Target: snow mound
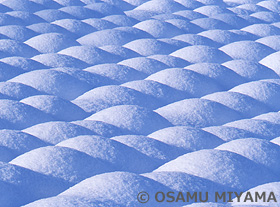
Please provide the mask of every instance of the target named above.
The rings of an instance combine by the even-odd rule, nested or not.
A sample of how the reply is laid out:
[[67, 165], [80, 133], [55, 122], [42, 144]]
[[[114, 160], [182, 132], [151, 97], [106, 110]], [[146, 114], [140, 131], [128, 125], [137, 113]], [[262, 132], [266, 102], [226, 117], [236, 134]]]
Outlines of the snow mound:
[[160, 141], [172, 146], [176, 146], [176, 147], [184, 149], [187, 152], [196, 151], [202, 149], [208, 148], [213, 148], [223, 143], [223, 141], [215, 136], [203, 130], [190, 127], [181, 126], [177, 126], [173, 127], [170, 127], [159, 130], [147, 136]]
[[260, 62], [262, 64], [273, 70], [279, 75], [280, 73], [279, 60], [280, 52], [276, 52], [262, 59]]
[[147, 134], [157, 130], [161, 128], [170, 126], [171, 124], [164, 118], [157, 113], [142, 107], [135, 105], [119, 105], [121, 106], [116, 106], [108, 108], [94, 114], [85, 120], [91, 120], [102, 121], [109, 124], [131, 131], [137, 134]]
[[[122, 205], [127, 206], [128, 203], [131, 206], [135, 206], [139, 204], [135, 198], [135, 195], [142, 191], [149, 192], [151, 195], [159, 190], [166, 191], [166, 192], [171, 189], [153, 180], [143, 176], [131, 173], [125, 172], [114, 172], [110, 173], [106, 173], [99, 175], [94, 176], [83, 181], [66, 191], [58, 196], [75, 196], [84, 197], [91, 200], [96, 199], [102, 202], [108, 201], [112, 201], [118, 205]], [[152, 204], [154, 206], [160, 206], [155, 200], [148, 204]], [[124, 192], [130, 191], [129, 196]], [[86, 192], [81, 189], [89, 189]], [[122, 193], [119, 192], [122, 191]]]
[[[199, 150], [201, 151], [192, 152], [182, 156], [178, 157], [178, 158], [163, 165], [154, 172], [171, 171], [177, 171], [187, 173], [204, 178], [228, 187], [233, 188], [240, 190], [248, 189], [250, 187], [277, 180], [276, 176], [272, 173], [266, 168], [240, 155], [228, 151], [210, 150]], [[248, 168], [243, 168], [239, 166], [251, 166]], [[207, 168], [207, 170], [203, 169]]]
[[184, 99], [189, 97], [185, 92], [181, 91], [161, 83], [151, 80], [138, 80], [140, 81], [136, 81], [126, 82], [123, 86], [139, 91], [144, 94], [146, 94], [154, 97], [160, 100], [161, 103], [165, 104]]
[[[53, 196], [55, 196], [60, 193], [72, 186], [67, 182], [61, 179], [56, 178], [47, 176], [42, 174], [19, 166], [10, 164], [4, 162], [0, 162], [0, 172], [1, 178], [0, 182], [1, 188], [1, 205], [4, 205], [8, 207], [19, 206], [23, 205], [42, 198]], [[17, 199], [19, 195], [21, 199]]]
[[228, 55], [233, 59], [242, 59], [254, 61], [258, 61], [262, 59], [264, 57], [276, 51], [266, 46], [256, 42], [250, 41], [237, 41], [239, 42], [235, 42], [222, 47], [219, 49]]
[[241, 93], [233, 92], [216, 92], [218, 93], [213, 93], [205, 96], [201, 98], [220, 103], [234, 110], [239, 112], [245, 117], [252, 117], [258, 115], [262, 113], [266, 113], [270, 111], [269, 107], [268, 107], [264, 104], [252, 98]]
[[226, 61], [231, 60], [230, 57], [221, 51], [215, 48], [204, 45], [196, 45], [194, 46], [189, 46], [174, 52], [175, 53], [171, 53], [172, 56], [178, 57], [188, 61], [188, 62], [195, 63], [209, 62], [210, 63], [221, 63]]
[[186, 100], [179, 101], [160, 108], [155, 111], [165, 118], [173, 124], [176, 125], [180, 125], [196, 127], [204, 127], [224, 124], [234, 120], [241, 119], [242, 116], [237, 112], [221, 104], [216, 102], [203, 99], [184, 99]]
[[84, 119], [87, 115], [87, 113], [77, 106], [69, 101], [60, 98], [56, 96], [44, 95], [38, 95], [36, 96], [31, 96], [20, 101], [21, 102], [28, 105], [33, 106], [33, 107], [38, 109], [49, 115], [53, 116], [56, 120], [71, 121], [82, 119]]
[[[213, 93], [213, 92], [221, 90], [221, 86], [214, 80], [206, 76], [200, 74], [194, 71], [185, 69], [177, 68], [169, 68], [171, 69], [166, 69], [153, 74], [146, 78], [146, 80], [150, 80], [158, 82], [171, 87], [178, 90], [183, 91], [190, 95], [192, 97], [200, 97], [209, 93]], [[174, 80], [176, 76], [176, 81], [171, 81], [174, 77]]]
[[55, 144], [56, 144], [66, 139], [81, 135], [91, 135], [95, 133], [88, 129], [81, 126], [77, 125], [67, 122], [63, 122], [55, 121], [57, 122], [52, 121], [54, 122], [48, 122], [32, 126], [23, 130], [25, 132], [35, 136], [44, 141], [48, 143]]
[[82, 94], [91, 88], [91, 86], [85, 82], [83, 82], [77, 79], [72, 76], [62, 72], [53, 70], [35, 70], [37, 71], [32, 71], [18, 76], [10, 80], [10, 81], [24, 84], [32, 87], [38, 90], [39, 91], [54, 95], [56, 95], [65, 99], [70, 100], [75, 98]]
[[[19, 156], [11, 161], [10, 163], [19, 166], [47, 175], [51, 175], [53, 177], [62, 179], [70, 183], [74, 184], [88, 177], [113, 170], [113, 167], [108, 163], [103, 162], [99, 159], [92, 158], [92, 157], [84, 153], [69, 148], [54, 146], [49, 146], [36, 149]], [[66, 158], [68, 161], [64, 162]]]
[[133, 68], [138, 71], [143, 73], [147, 74], [146, 76], [154, 73], [167, 68], [168, 66], [161, 62], [157, 60], [149, 58], [143, 57], [137, 57], [135, 58], [127, 59], [120, 62], [118, 64], [126, 66]]
[[73, 138], [60, 142], [56, 146], [66, 147], [80, 151], [85, 153], [89, 155], [94, 158], [100, 159], [111, 164], [116, 170], [132, 172], [139, 173], [149, 171], [155, 169], [159, 164], [154, 161], [154, 160], [134, 149], [119, 142], [115, 141], [111, 139], [94, 136], [80, 136]]
[[45, 113], [37, 109], [25, 104], [13, 100], [1, 99], [0, 102], [1, 111], [0, 112], [0, 120], [3, 120], [5, 124], [1, 126], [0, 127], [2, 129], [23, 129], [27, 127], [32, 126], [36, 124], [54, 120], [53, 119], [53, 118]]
[[114, 106], [119, 105], [136, 105], [144, 107], [153, 109], [159, 106], [158, 100], [150, 96], [141, 93], [132, 89], [127, 88], [122, 86], [102, 86], [104, 87], [99, 87], [89, 91], [75, 99], [73, 102], [74, 103], [82, 108], [87, 112], [92, 113]]
[[262, 102], [272, 108], [277, 110], [279, 108], [278, 101], [279, 91], [279, 85], [272, 82], [260, 81], [254, 81], [237, 86], [230, 90], [230, 91], [240, 93], [251, 97], [261, 102]]
[[140, 152], [148, 156], [157, 161], [157, 163], [163, 164], [163, 163], [173, 159], [178, 156], [185, 153], [186, 151], [170, 145], [154, 139], [152, 139], [149, 137], [144, 136], [128, 135], [122, 136], [117, 136], [110, 139], [115, 140], [128, 146], [135, 149]]
[[26, 41], [25, 43], [30, 46], [34, 48], [38, 51], [42, 53], [54, 53], [59, 51], [68, 47], [79, 45], [74, 39], [70, 38], [65, 35], [58, 33], [48, 33], [46, 34], [42, 34], [34, 37]]
[[112, 63], [110, 64], [99, 64], [85, 69], [85, 71], [86, 71], [103, 76], [107, 77], [119, 83], [123, 83], [135, 80], [141, 79], [146, 77], [146, 75], [128, 66], [121, 65]]
[[[280, 2], [275, 0], [0, 0], [0, 206], [7, 207], [32, 206], [59, 207], [97, 207], [180, 206], [236, 206], [253, 203], [233, 202], [216, 203], [213, 195], [217, 192], [261, 191], [266, 190], [274, 191], [279, 197], [280, 117], [280, 51]], [[209, 192], [209, 199], [207, 203], [179, 202], [155, 202], [154, 195], [156, 191], [169, 192]], [[150, 201], [145, 204], [138, 203], [137, 196], [142, 190], [150, 194]], [[280, 205], [276, 203], [255, 202], [253, 206]]]
[[253, 138], [248, 138], [244, 139], [240, 139], [229, 142], [228, 142], [217, 147], [216, 149], [230, 151], [241, 155], [259, 164], [262, 164], [276, 173], [278, 173], [280, 169], [279, 166], [279, 161], [278, 159], [280, 151], [279, 145], [274, 144], [266, 140], [259, 139]]

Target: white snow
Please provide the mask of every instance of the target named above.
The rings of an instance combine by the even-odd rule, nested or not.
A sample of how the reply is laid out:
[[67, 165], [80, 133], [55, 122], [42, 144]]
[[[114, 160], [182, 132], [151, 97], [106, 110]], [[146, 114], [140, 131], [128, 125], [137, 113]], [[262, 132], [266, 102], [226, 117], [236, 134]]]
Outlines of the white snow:
[[[0, 206], [7, 207], [109, 207], [168, 206], [172, 207], [195, 206], [219, 207], [230, 206], [279, 206], [280, 198], [280, 160], [280, 42], [280, 2], [276, 0], [0, 0]], [[273, 191], [277, 197], [278, 203], [248, 202], [232, 202], [215, 203], [214, 192], [233, 192], [237, 191]], [[209, 192], [209, 200], [205, 203], [192, 201], [188, 202], [156, 202], [153, 195], [157, 192]], [[144, 205], [137, 201], [137, 196], [142, 190], [150, 194], [150, 201]]]

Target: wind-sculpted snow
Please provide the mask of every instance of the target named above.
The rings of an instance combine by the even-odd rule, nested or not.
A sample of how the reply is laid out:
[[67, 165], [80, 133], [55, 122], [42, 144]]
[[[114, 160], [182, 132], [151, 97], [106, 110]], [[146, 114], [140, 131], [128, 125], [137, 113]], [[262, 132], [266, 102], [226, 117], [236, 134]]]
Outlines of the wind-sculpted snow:
[[[279, 206], [280, 198], [280, 42], [280, 2], [276, 0], [0, 0], [0, 207], [27, 207], [80, 207], [197, 206]], [[244, 202], [245, 194], [231, 202], [216, 203], [212, 193], [231, 191], [255, 192], [274, 191], [278, 203]], [[191, 201], [187, 202], [157, 202], [153, 199], [155, 192], [209, 192], [209, 199], [206, 203]], [[144, 191], [150, 193], [150, 201], [144, 205], [137, 201], [137, 194]]]

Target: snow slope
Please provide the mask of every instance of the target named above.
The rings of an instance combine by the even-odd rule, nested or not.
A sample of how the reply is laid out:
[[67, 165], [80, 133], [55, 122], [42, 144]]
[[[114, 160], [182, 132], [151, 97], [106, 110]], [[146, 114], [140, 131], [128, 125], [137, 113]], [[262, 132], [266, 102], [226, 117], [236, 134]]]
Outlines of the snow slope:
[[[29, 206], [34, 207], [157, 206], [236, 206], [242, 205], [280, 206], [280, 10], [280, 2], [276, 0], [0, 0], [0, 206], [7, 207]], [[188, 192], [213, 192], [235, 191], [274, 191], [279, 203], [238, 203], [236, 199], [228, 203], [216, 203], [212, 195], [208, 203], [182, 202], [170, 203], [160, 203], [151, 198], [147, 205], [137, 202], [137, 194], [144, 191], [152, 195], [159, 191]]]

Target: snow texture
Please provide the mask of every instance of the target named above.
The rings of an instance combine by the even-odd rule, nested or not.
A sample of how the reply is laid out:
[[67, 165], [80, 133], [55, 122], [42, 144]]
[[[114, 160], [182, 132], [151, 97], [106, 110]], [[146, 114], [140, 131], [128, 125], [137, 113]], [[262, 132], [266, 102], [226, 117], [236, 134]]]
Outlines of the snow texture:
[[[84, 207], [191, 206], [280, 206], [280, 10], [280, 0], [0, 0], [0, 207]], [[191, 192], [201, 192], [248, 191], [252, 192], [273, 191], [278, 199], [278, 203], [241, 203], [235, 198], [232, 202], [218, 203], [210, 196], [208, 203], [181, 202], [171, 203], [159, 203], [152, 199], [148, 204], [140, 204], [137, 200], [137, 194], [144, 190], [152, 196], [156, 191]]]

